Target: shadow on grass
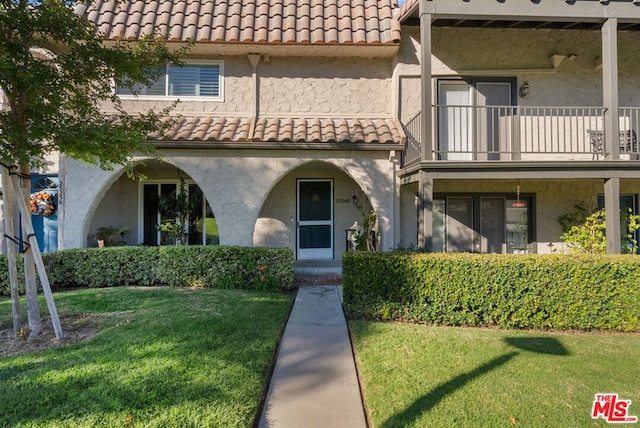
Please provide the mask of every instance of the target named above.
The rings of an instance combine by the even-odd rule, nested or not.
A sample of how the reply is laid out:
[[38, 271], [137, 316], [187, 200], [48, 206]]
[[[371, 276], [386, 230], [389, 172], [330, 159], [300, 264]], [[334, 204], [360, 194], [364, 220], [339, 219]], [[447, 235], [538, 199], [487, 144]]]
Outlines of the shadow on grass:
[[[425, 413], [433, 408], [445, 397], [464, 387], [468, 383], [506, 364], [521, 352], [514, 350], [491, 360], [468, 372], [459, 375], [444, 383], [437, 386], [432, 390], [415, 401], [403, 411], [392, 416], [382, 424], [382, 428], [388, 428], [406, 426], [412, 424]], [[562, 356], [570, 355], [560, 341], [553, 338], [541, 337], [509, 337], [504, 339], [505, 343], [522, 351]]]
[[508, 337], [503, 340], [509, 345], [515, 347], [521, 350], [543, 354], [561, 356], [565, 356], [569, 355], [568, 350], [563, 346], [561, 342], [556, 339], [549, 337]]
[[188, 292], [171, 289], [141, 290], [123, 289], [88, 290], [57, 296], [59, 306], [81, 311], [98, 300], [100, 309], [116, 314], [91, 341], [65, 346], [34, 354], [0, 359], [0, 426], [55, 426], [91, 426], [101, 423], [108, 426], [122, 426], [121, 420], [133, 414], [138, 424], [172, 426], [200, 425], [219, 426], [249, 426], [255, 416], [275, 347], [276, 337], [283, 325], [291, 305], [289, 300], [276, 295], [238, 292]]

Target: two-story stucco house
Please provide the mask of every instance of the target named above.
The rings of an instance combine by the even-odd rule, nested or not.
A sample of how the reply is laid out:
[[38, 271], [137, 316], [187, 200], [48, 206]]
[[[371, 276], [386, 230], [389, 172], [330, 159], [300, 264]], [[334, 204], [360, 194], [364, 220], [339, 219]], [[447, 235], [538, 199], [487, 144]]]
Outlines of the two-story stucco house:
[[[167, 42], [177, 46], [192, 38], [196, 42], [183, 68], [167, 67], [160, 80], [135, 97], [120, 88], [114, 88], [132, 111], [165, 106], [178, 99], [178, 125], [166, 136], [153, 136], [164, 157], [163, 163], [141, 161], [140, 170], [148, 178], [142, 182], [131, 181], [121, 170], [106, 172], [68, 158], [61, 159], [60, 174], [63, 192], [59, 240], [63, 248], [93, 245], [88, 238], [99, 226], [129, 227], [128, 244], [162, 245], [168, 237], [155, 227], [163, 221], [157, 199], [179, 190], [179, 177], [186, 179], [186, 189], [202, 207], [189, 232], [190, 243], [291, 247], [300, 266], [338, 266], [348, 244], [346, 230], [362, 217], [353, 203], [354, 197], [377, 212], [381, 249], [416, 246], [425, 250], [509, 253], [561, 251], [559, 216], [573, 210], [575, 204], [617, 212], [622, 206], [637, 211], [637, 195], [640, 190], [640, 166], [637, 134], [640, 130], [640, 60], [636, 55], [640, 25], [640, 8], [636, 1], [554, 0], [507, 2], [495, 0], [409, 0], [399, 9], [389, 0], [190, 0], [166, 2], [146, 1], [100, 1], [80, 9], [109, 40], [120, 38], [134, 40], [157, 29], [169, 34]], [[609, 252], [620, 252], [620, 218], [608, 215]]]
[[168, 35], [167, 43], [177, 46], [193, 38], [195, 42], [182, 67], [168, 66], [159, 80], [135, 97], [122, 88], [114, 88], [132, 112], [163, 107], [179, 99], [175, 113], [179, 123], [169, 134], [153, 136], [164, 158], [162, 163], [142, 162], [139, 169], [147, 178], [142, 183], [131, 180], [120, 170], [106, 172], [68, 158], [62, 160], [64, 215], [60, 231], [63, 248], [93, 245], [88, 238], [98, 227], [129, 227], [128, 243], [150, 245], [167, 244], [167, 236], [155, 227], [163, 221], [157, 199], [179, 190], [179, 174], [185, 179], [187, 192], [201, 202], [198, 218], [191, 225], [189, 243], [287, 247], [294, 248], [297, 260], [325, 261], [337, 267], [347, 244], [347, 229], [363, 217], [353, 202], [355, 196], [361, 205], [377, 210], [381, 249], [389, 249], [399, 241], [397, 179], [404, 134], [394, 111], [392, 75], [400, 45], [400, 27], [389, 0], [318, 1], [186, 0], [182, 1], [101, 1], [77, 8], [91, 20], [107, 41], [119, 38], [134, 40], [155, 30]]

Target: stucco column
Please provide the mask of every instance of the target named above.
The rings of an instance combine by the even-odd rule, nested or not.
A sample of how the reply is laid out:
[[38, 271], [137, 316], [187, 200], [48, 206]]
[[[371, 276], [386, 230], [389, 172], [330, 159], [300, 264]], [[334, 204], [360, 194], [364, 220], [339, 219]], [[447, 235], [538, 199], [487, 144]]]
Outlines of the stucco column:
[[391, 229], [390, 234], [390, 238], [387, 242], [383, 242], [383, 250], [389, 250], [399, 245], [401, 240], [400, 235], [400, 183], [398, 179], [397, 174], [399, 167], [399, 152], [393, 152], [390, 157], [389, 168], [390, 179], [392, 184], [391, 195], [389, 203], [390, 205], [390, 213], [391, 217], [390, 222]]
[[603, 24], [601, 31], [602, 33], [602, 67], [603, 89], [603, 101], [605, 109], [604, 118], [604, 126], [605, 148], [607, 155], [607, 159], [619, 159], [619, 109], [618, 86], [618, 68], [617, 45], [617, 18], [608, 18]]
[[620, 205], [620, 178], [609, 178], [604, 180], [604, 192], [606, 219], [606, 252], [609, 254], [621, 254], [621, 242]]
[[433, 184], [434, 180], [428, 176], [424, 170], [420, 170], [419, 175], [418, 206], [418, 248], [423, 251], [428, 252], [433, 251]]

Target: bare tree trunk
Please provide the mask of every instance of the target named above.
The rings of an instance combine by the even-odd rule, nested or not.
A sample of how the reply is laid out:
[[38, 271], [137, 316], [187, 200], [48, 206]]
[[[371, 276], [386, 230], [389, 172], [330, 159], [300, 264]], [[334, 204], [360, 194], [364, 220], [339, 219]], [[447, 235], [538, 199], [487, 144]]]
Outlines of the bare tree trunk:
[[[6, 237], [7, 261], [9, 273], [12, 308], [14, 338], [18, 338], [21, 326], [20, 315], [18, 276], [16, 254], [16, 244]], [[17, 216], [17, 212], [15, 204], [15, 196], [13, 193], [8, 169], [4, 166], [0, 166], [3, 186], [3, 200], [5, 231], [7, 236], [14, 239], [16, 238], [15, 227]]]
[[[29, 235], [26, 228], [23, 226], [23, 241], [25, 241], [24, 262], [25, 285], [26, 305], [29, 333], [29, 338], [34, 338], [38, 336], [42, 330], [41, 317], [38, 299], [38, 295], [35, 263], [32, 249], [28, 243]], [[29, 174], [30, 170], [28, 166], [21, 166], [22, 180], [22, 189], [26, 189], [25, 196], [25, 201], [29, 206], [29, 201], [31, 185]], [[31, 217], [22, 219], [24, 224], [26, 222], [31, 222]]]

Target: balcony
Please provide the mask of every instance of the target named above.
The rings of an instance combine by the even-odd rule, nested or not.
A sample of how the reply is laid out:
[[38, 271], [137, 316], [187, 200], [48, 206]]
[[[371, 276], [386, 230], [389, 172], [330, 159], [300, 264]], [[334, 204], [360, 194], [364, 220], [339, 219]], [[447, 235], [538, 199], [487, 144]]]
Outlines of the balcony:
[[[602, 107], [467, 106], [435, 105], [433, 109], [434, 139], [432, 160], [441, 161], [596, 161], [607, 158], [604, 140], [604, 116], [606, 109]], [[619, 110], [620, 150], [620, 160], [640, 160], [637, 134], [640, 130], [640, 108], [624, 108]], [[407, 141], [403, 166], [409, 166], [421, 160], [421, 112], [404, 125]]]

